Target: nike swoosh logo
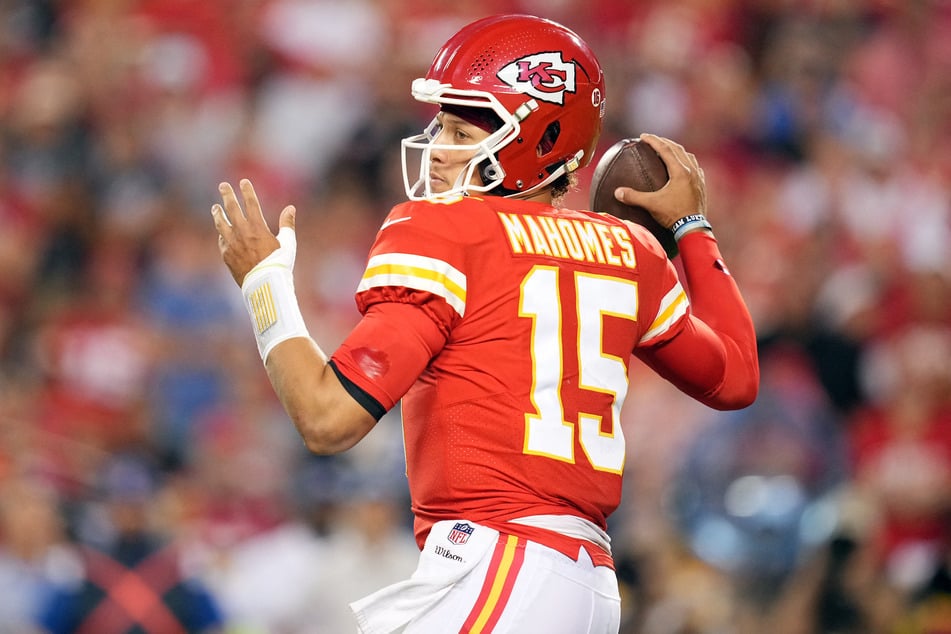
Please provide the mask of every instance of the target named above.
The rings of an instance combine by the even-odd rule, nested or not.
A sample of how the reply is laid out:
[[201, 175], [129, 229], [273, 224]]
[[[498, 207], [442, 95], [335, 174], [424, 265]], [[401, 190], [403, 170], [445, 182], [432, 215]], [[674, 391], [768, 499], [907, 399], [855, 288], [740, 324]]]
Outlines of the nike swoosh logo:
[[407, 221], [411, 219], [408, 215], [407, 217], [403, 217], [389, 220], [385, 221], [380, 228], [380, 231], [382, 231], [388, 227], [401, 222]]

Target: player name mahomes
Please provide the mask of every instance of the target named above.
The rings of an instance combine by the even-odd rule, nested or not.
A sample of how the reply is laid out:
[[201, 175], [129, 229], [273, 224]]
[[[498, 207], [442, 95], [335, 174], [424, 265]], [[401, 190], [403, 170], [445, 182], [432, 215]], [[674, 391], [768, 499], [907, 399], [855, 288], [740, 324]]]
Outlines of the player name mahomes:
[[557, 258], [604, 264], [633, 269], [637, 264], [630, 235], [623, 227], [587, 220], [499, 212], [498, 215], [505, 229], [513, 252], [519, 254], [545, 255]]

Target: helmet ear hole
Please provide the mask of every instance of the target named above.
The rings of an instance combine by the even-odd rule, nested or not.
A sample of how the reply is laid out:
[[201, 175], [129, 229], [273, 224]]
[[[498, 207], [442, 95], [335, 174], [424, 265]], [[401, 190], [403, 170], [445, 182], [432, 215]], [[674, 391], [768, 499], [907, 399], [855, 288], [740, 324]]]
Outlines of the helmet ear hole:
[[536, 148], [538, 157], [543, 157], [550, 152], [551, 152], [555, 145], [560, 134], [560, 121], [556, 120], [549, 124], [546, 128]]
[[502, 175], [497, 167], [493, 165], [485, 165], [482, 169], [480, 174], [484, 182], [486, 182], [497, 179], [502, 177]]

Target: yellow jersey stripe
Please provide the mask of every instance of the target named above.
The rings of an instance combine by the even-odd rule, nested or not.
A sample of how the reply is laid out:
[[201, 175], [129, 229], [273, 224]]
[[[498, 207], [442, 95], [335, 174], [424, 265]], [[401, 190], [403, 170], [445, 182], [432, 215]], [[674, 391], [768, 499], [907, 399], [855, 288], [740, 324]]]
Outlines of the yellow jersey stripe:
[[685, 292], [678, 281], [661, 301], [657, 315], [646, 333], [642, 337], [639, 343], [644, 343], [664, 333], [681, 317], [687, 312], [689, 302]]
[[466, 278], [463, 273], [444, 261], [433, 258], [408, 254], [391, 254], [376, 255], [370, 259], [357, 290], [358, 293], [375, 287], [392, 286], [402, 286], [433, 293], [443, 298], [460, 316], [464, 316], [466, 301]]

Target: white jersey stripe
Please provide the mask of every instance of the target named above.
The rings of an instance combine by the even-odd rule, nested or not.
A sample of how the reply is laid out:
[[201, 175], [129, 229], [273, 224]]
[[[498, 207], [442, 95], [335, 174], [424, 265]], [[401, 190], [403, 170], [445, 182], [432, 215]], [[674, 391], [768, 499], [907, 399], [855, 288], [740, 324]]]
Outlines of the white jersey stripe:
[[443, 298], [460, 316], [464, 316], [466, 300], [466, 275], [443, 260], [405, 253], [388, 253], [374, 256], [369, 260], [366, 270], [357, 288], [358, 293], [375, 287], [392, 286], [401, 286], [430, 292]]
[[648, 331], [642, 337], [639, 343], [644, 344], [664, 333], [686, 313], [689, 306], [689, 302], [685, 292], [678, 281], [660, 302], [657, 313]]

